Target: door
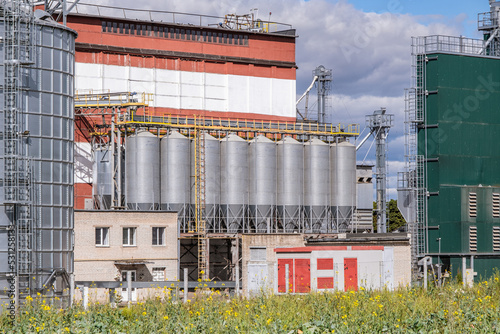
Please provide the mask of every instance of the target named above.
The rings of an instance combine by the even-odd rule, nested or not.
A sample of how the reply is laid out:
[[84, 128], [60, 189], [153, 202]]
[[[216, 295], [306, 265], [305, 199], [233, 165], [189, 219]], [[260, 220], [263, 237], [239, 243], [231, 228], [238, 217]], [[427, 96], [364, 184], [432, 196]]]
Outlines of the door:
[[295, 259], [295, 293], [306, 293], [310, 292], [310, 259]]
[[[127, 302], [128, 302], [128, 296], [127, 279], [127, 273], [131, 271], [131, 281], [134, 282], [136, 281], [136, 271], [134, 270], [123, 270], [121, 271], [122, 277], [122, 301]], [[133, 302], [137, 300], [136, 289], [137, 288], [132, 288], [131, 294], [132, 299], [131, 301]]]
[[344, 261], [344, 291], [353, 290], [357, 291], [358, 287], [357, 270], [357, 259], [355, 258], [345, 258]]
[[279, 293], [283, 293], [287, 292], [286, 283], [286, 266], [288, 263], [289, 271], [289, 282], [288, 293], [293, 292], [293, 259], [278, 259], [278, 291]]

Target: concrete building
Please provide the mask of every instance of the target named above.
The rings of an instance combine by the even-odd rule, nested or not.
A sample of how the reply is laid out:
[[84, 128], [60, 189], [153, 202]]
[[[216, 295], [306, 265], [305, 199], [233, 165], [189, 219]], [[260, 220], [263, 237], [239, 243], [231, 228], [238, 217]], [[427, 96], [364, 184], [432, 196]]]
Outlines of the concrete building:
[[286, 293], [286, 273], [288, 264], [289, 286], [288, 293], [306, 293], [311, 291], [346, 290], [356, 290], [361, 287], [366, 289], [395, 288], [409, 285], [411, 281], [411, 261], [410, 235], [404, 234], [355, 234], [317, 235], [295, 234], [280, 235], [246, 234], [242, 236], [243, 289], [245, 294], [253, 294], [263, 292]]
[[132, 211], [86, 211], [76, 210], [75, 215], [75, 272], [75, 281], [79, 282], [92, 281], [115, 281], [126, 280], [127, 271], [132, 272], [132, 281], [154, 281], [177, 280], [179, 269], [179, 239], [176, 213], [161, 211], [136, 212]]

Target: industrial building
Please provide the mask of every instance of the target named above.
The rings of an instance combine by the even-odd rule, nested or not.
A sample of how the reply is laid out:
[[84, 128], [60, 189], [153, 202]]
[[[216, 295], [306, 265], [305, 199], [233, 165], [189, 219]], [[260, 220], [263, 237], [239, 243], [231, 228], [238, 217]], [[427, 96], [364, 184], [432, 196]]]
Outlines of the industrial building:
[[500, 148], [495, 144], [500, 124], [497, 107], [500, 96], [500, 76], [497, 69], [500, 65], [499, 16], [500, 2], [490, 0], [490, 12], [479, 14], [478, 28], [484, 33], [484, 38], [479, 40], [462, 37], [442, 36], [414, 37], [413, 42], [413, 88], [407, 91], [407, 112], [406, 127], [407, 151], [407, 170], [400, 177], [399, 206], [412, 227], [413, 241], [413, 264], [414, 278], [423, 277], [423, 265], [433, 269], [440, 279], [446, 271], [462, 275], [465, 281], [488, 277], [500, 266], [500, 179], [497, 171], [500, 161]]
[[[24, 295], [40, 293], [66, 306], [72, 302], [74, 281], [119, 280], [128, 275], [143, 281], [178, 279], [180, 270], [188, 267], [190, 279], [242, 280], [248, 293], [263, 286], [251, 279], [257, 264], [278, 268], [272, 274], [278, 294], [284, 274], [279, 261], [302, 259], [310, 262], [300, 276], [308, 282], [301, 290], [393, 287], [408, 284], [409, 267], [401, 265], [409, 253], [409, 235], [366, 234], [356, 239], [354, 232], [372, 232], [372, 166], [357, 166], [355, 139], [359, 134], [358, 124], [325, 124], [324, 109], [318, 111], [318, 122], [297, 122], [295, 95], [295, 31], [290, 24], [260, 21], [252, 14], [215, 17], [159, 11], [144, 11], [74, 3], [68, 13], [65, 0], [53, 8], [49, 3], [37, 12], [22, 0], [3, 2], [3, 122], [2, 188], [0, 242], [0, 284], [4, 288], [1, 297], [19, 302]], [[371, 134], [380, 134], [376, 145], [385, 153], [383, 144], [393, 119], [382, 109], [370, 116]], [[320, 65], [313, 73], [313, 83], [318, 83], [318, 98], [324, 99], [332, 72]], [[378, 223], [385, 219], [385, 187], [379, 194]], [[385, 184], [385, 154], [376, 172], [377, 184]], [[347, 276], [330, 272], [348, 262]], [[254, 249], [267, 249], [268, 257], [253, 257]]]

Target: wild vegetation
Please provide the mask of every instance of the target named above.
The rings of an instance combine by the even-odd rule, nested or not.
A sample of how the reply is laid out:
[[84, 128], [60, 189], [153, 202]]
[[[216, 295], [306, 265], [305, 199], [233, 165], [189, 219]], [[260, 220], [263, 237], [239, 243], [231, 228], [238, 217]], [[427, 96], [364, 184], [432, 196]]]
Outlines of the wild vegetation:
[[395, 291], [360, 291], [317, 293], [301, 295], [271, 295], [263, 294], [250, 298], [228, 298], [215, 291], [199, 293], [187, 303], [176, 302], [170, 297], [153, 298], [139, 303], [129, 308], [114, 308], [109, 305], [94, 303], [86, 310], [79, 304], [67, 310], [56, 309], [48, 305], [41, 297], [27, 299], [13, 325], [5, 314], [0, 317], [0, 332], [5, 333], [239, 333], [378, 333], [382, 332], [397, 333], [469, 333], [473, 332], [500, 333], [500, 284], [498, 276], [467, 289], [457, 284], [449, 284], [441, 288], [402, 288]]

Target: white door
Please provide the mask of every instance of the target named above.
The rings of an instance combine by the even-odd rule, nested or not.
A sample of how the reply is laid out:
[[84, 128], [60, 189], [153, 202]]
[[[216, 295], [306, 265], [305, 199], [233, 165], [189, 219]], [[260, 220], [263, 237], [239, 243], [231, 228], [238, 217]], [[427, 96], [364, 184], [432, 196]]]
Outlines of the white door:
[[[127, 284], [127, 273], [131, 271], [131, 278], [132, 282], [136, 281], [136, 271], [134, 270], [123, 270], [122, 272], [121, 270], [122, 278], [122, 299], [124, 302], [128, 302], [128, 289], [126, 288]], [[137, 288], [132, 288], [132, 300], [133, 302], [137, 300], [136, 289]]]

